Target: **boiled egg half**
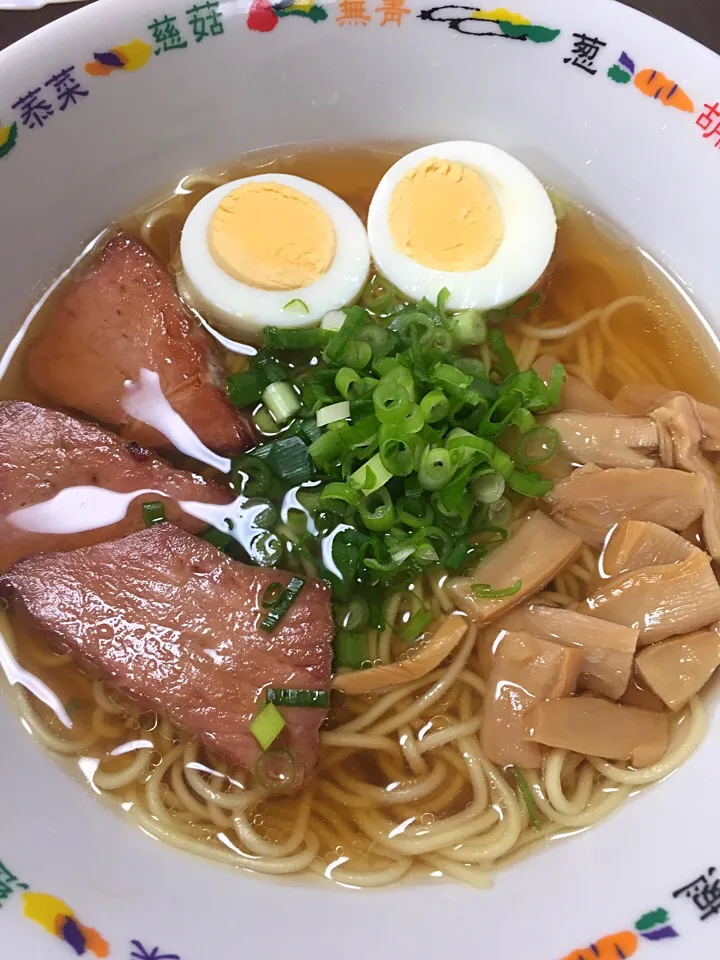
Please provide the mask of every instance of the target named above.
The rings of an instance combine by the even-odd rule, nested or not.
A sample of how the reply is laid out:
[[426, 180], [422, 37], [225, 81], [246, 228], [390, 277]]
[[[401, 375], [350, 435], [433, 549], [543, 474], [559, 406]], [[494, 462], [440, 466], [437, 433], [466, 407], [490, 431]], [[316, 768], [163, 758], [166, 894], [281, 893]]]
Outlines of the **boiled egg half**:
[[292, 175], [264, 174], [233, 181], [211, 191], [194, 206], [183, 227], [180, 247], [182, 272], [178, 285], [192, 306], [205, 316], [243, 335], [256, 336], [265, 326], [302, 327], [320, 320], [326, 313], [354, 302], [368, 278], [370, 259], [368, 240], [363, 222], [346, 203], [330, 191], [313, 182]]
[[545, 272], [553, 252], [556, 236], [556, 219], [551, 201], [541, 182], [517, 159], [493, 145], [470, 141], [450, 141], [417, 149], [396, 162], [383, 177], [370, 204], [368, 231], [372, 257], [380, 273], [413, 301], [426, 297], [434, 302], [443, 287], [451, 292], [447, 305], [451, 310], [495, 308], [510, 302], [525, 294]]

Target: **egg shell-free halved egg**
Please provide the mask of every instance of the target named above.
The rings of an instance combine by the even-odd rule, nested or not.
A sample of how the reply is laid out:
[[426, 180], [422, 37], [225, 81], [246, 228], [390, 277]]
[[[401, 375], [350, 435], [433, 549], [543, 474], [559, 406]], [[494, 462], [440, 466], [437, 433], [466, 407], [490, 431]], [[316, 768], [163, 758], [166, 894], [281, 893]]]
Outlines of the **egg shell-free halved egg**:
[[195, 205], [184, 224], [180, 247], [182, 272], [178, 283], [192, 306], [204, 316], [235, 332], [255, 339], [269, 325], [287, 328], [305, 327], [319, 321], [327, 313], [356, 301], [367, 279], [370, 265], [368, 238], [362, 221], [343, 200], [319, 184], [287, 174], [264, 174], [230, 182], [211, 191]]
[[434, 302], [442, 288], [450, 290], [449, 309], [491, 309], [511, 302], [530, 290], [546, 270], [554, 249], [557, 229], [555, 215], [548, 193], [534, 174], [513, 156], [492, 145], [470, 141], [451, 141], [420, 148], [397, 161], [384, 175], [372, 199], [367, 225], [372, 257], [379, 271], [410, 299], [417, 301], [425, 297]]

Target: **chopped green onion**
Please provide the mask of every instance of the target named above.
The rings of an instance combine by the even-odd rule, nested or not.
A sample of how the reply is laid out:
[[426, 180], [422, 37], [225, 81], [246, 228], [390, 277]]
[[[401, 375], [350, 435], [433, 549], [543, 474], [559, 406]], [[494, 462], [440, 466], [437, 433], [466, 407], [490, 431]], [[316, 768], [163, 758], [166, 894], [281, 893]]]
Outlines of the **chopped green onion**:
[[293, 485], [304, 483], [311, 479], [314, 473], [310, 458], [309, 449], [299, 436], [286, 435], [273, 442], [255, 448], [250, 456], [256, 460], [262, 460], [277, 478]]
[[342, 356], [343, 361], [345, 365], [357, 370], [361, 370], [368, 366], [372, 359], [372, 346], [367, 342], [361, 339], [357, 339], [350, 342], [347, 346]]
[[406, 496], [400, 498], [397, 503], [397, 512], [399, 521], [412, 528], [419, 528], [426, 527], [432, 523], [433, 517], [433, 511], [431, 506], [423, 500], [419, 498], [411, 498]]
[[463, 399], [465, 398], [465, 393], [472, 384], [472, 377], [453, 366], [442, 363], [437, 363], [432, 372], [432, 376], [433, 382], [443, 389], [446, 394]]
[[380, 455], [376, 454], [370, 460], [363, 464], [351, 475], [350, 479], [366, 496], [374, 492], [384, 485], [392, 478], [392, 474], [386, 469], [382, 462]]
[[490, 525], [500, 528], [504, 528], [510, 522], [513, 511], [512, 504], [506, 497], [501, 497], [497, 502], [488, 505], [488, 521]]
[[519, 768], [514, 766], [510, 768], [517, 785], [520, 793], [527, 808], [532, 825], [538, 831], [541, 829], [536, 804], [531, 790], [526, 778]]
[[339, 607], [336, 611], [335, 618], [336, 624], [341, 628], [349, 632], [358, 631], [367, 625], [370, 615], [369, 605], [365, 599], [361, 598], [356, 598], [349, 603]]
[[254, 369], [231, 375], [227, 378], [227, 388], [231, 402], [238, 407], [243, 407], [257, 402], [268, 384], [267, 377], [259, 370]]
[[406, 643], [414, 643], [418, 638], [426, 629], [434, 619], [433, 613], [424, 609], [420, 609], [411, 616], [400, 632]]
[[335, 460], [340, 454], [343, 448], [343, 442], [339, 431], [328, 431], [310, 445], [308, 452], [313, 461], [323, 466], [328, 464]]
[[344, 399], [349, 400], [356, 399], [366, 392], [366, 385], [363, 379], [356, 371], [349, 367], [343, 367], [337, 373], [335, 377], [335, 387]]
[[516, 459], [527, 465], [535, 465], [545, 462], [555, 454], [558, 443], [558, 434], [555, 429], [548, 427], [539, 427], [532, 430], [519, 440], [516, 451]]
[[282, 557], [284, 550], [283, 544], [279, 537], [269, 531], [260, 533], [252, 539], [249, 545], [248, 551], [251, 561], [259, 566], [270, 567], [278, 564]]
[[388, 379], [383, 378], [373, 392], [373, 402], [378, 419], [384, 423], [398, 422], [404, 418], [410, 410], [411, 404], [410, 398], [406, 389], [401, 383]]
[[470, 484], [470, 491], [476, 503], [491, 504], [496, 502], [503, 496], [505, 489], [505, 480], [501, 474], [494, 472], [489, 472], [478, 477]]
[[517, 407], [513, 412], [510, 419], [513, 424], [518, 427], [522, 434], [528, 434], [535, 428], [535, 418], [530, 411], [522, 407]]
[[298, 707], [312, 707], [324, 709], [328, 709], [330, 705], [329, 692], [322, 690], [316, 690], [289, 688], [269, 688], [266, 692], [266, 701], [276, 706], [289, 708]]
[[465, 538], [456, 542], [443, 556], [442, 561], [444, 567], [453, 572], [457, 572], [465, 568], [472, 557], [477, 558], [478, 548], [469, 544]]
[[507, 319], [512, 320], [521, 319], [533, 310], [538, 308], [543, 302], [543, 295], [538, 291], [525, 293], [506, 308], [507, 314]]
[[452, 477], [456, 469], [449, 450], [442, 448], [427, 447], [422, 455], [418, 471], [418, 479], [422, 488], [429, 491], [436, 491], [446, 485]]
[[300, 409], [302, 403], [293, 385], [287, 381], [273, 382], [264, 390], [262, 397], [264, 403], [277, 423], [283, 423], [292, 418]]
[[485, 341], [487, 330], [484, 316], [479, 310], [465, 310], [455, 315], [455, 325], [453, 331], [453, 338], [461, 345], [476, 345], [481, 344]]
[[320, 503], [326, 509], [345, 517], [349, 516], [361, 500], [361, 493], [355, 486], [348, 483], [332, 482], [324, 487], [320, 495]]
[[499, 329], [495, 328], [488, 331], [488, 343], [491, 350], [496, 359], [499, 372], [502, 377], [507, 377], [518, 371], [517, 364], [511, 350], [508, 346], [502, 333]]
[[346, 400], [324, 407], [318, 410], [316, 416], [317, 427], [323, 427], [339, 421], [348, 420], [350, 416], [350, 405], [349, 401]]
[[151, 527], [158, 523], [165, 521], [165, 509], [164, 504], [160, 501], [150, 501], [142, 504], [142, 511], [144, 523], [147, 528]]
[[246, 556], [245, 552], [237, 541], [230, 534], [212, 527], [199, 536], [200, 538], [234, 559], [240, 559]]
[[258, 742], [263, 750], [267, 750], [280, 734], [286, 725], [286, 722], [279, 710], [271, 703], [267, 703], [250, 724], [250, 731]]
[[476, 598], [480, 599], [501, 599], [513, 596], [521, 590], [522, 586], [522, 580], [517, 580], [511, 587], [496, 589], [487, 584], [471, 584], [471, 591]]
[[261, 605], [265, 608], [270, 608], [275, 604], [281, 595], [283, 588], [279, 580], [270, 583], [263, 593], [261, 600]]
[[294, 298], [284, 305], [283, 310], [292, 311], [298, 313], [309, 314], [309, 309], [306, 303], [302, 300], [298, 298]]
[[297, 598], [304, 586], [306, 582], [303, 578], [293, 576], [289, 582], [264, 618], [260, 621], [259, 628], [265, 631], [269, 632], [273, 631], [286, 614]]
[[[286, 329], [271, 326], [265, 328], [264, 334], [265, 348], [269, 350], [295, 350], [316, 349], [324, 347], [330, 340], [332, 333], [321, 327], [298, 329]], [[302, 301], [296, 300], [286, 305], [283, 309], [290, 310], [292, 304], [302, 304]]]
[[360, 669], [369, 664], [369, 652], [367, 636], [364, 632], [339, 631], [336, 636], [334, 644], [335, 662], [336, 668]]
[[357, 340], [366, 342], [371, 348], [372, 359], [374, 363], [380, 360], [393, 350], [397, 342], [396, 336], [384, 327], [377, 324], [369, 324], [359, 330], [357, 336]]
[[395, 525], [396, 513], [389, 494], [385, 488], [381, 488], [373, 494], [362, 499], [359, 504], [358, 511], [361, 519], [366, 528], [374, 532], [384, 532], [389, 530]]
[[382, 462], [386, 469], [395, 476], [408, 476], [415, 470], [415, 450], [418, 442], [405, 428], [404, 423], [398, 424], [382, 424], [378, 433], [379, 451]]
[[344, 322], [341, 327], [333, 336], [324, 350], [323, 356], [326, 362], [340, 364], [347, 348], [360, 328], [370, 321], [367, 312], [361, 308], [354, 306], [346, 310]]
[[364, 290], [361, 297], [361, 305], [374, 313], [384, 314], [396, 303], [396, 296], [394, 288], [389, 282], [377, 274], [371, 280]]
[[293, 432], [303, 440], [306, 444], [310, 445], [322, 435], [322, 431], [317, 426], [316, 418], [312, 417], [308, 417], [301, 420], [296, 421], [292, 428]]
[[234, 490], [249, 497], [261, 496], [266, 493], [271, 484], [272, 476], [269, 466], [262, 460], [251, 455], [247, 455], [232, 461], [231, 485]]
[[452, 335], [445, 329], [437, 327], [433, 327], [422, 337], [420, 342], [422, 347], [428, 351], [434, 351], [440, 354], [450, 353], [452, 351], [453, 343]]
[[508, 487], [520, 495], [531, 498], [540, 498], [546, 496], [552, 488], [553, 482], [534, 472], [526, 472], [516, 469], [506, 479]]
[[321, 329], [334, 333], [341, 329], [345, 321], [346, 315], [344, 310], [333, 310], [325, 314], [321, 321]]
[[78, 710], [84, 707], [85, 701], [78, 697], [70, 697], [68, 701], [66, 702], [65, 707], [66, 712], [71, 715]]
[[445, 419], [449, 412], [449, 402], [443, 391], [438, 388], [425, 395], [421, 401], [419, 406], [420, 412], [425, 422], [430, 423], [434, 423]]
[[287, 369], [278, 359], [263, 352], [257, 355], [253, 361], [254, 369], [259, 370], [266, 379], [266, 384], [277, 382], [289, 379], [289, 374]]
[[439, 291], [436, 303], [437, 312], [443, 319], [446, 314], [446, 305], [451, 296], [451, 293], [448, 288], [444, 287]]
[[264, 435], [273, 435], [278, 433], [280, 429], [278, 424], [264, 405], [261, 405], [253, 415], [253, 421], [258, 431]]

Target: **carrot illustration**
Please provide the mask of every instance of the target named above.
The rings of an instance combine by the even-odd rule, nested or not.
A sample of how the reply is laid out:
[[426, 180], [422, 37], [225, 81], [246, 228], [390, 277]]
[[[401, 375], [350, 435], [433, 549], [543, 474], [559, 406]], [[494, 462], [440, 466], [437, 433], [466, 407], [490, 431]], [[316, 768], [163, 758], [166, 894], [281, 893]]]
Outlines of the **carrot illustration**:
[[623, 931], [612, 935], [604, 937], [586, 948], [577, 950], [566, 956], [563, 960], [626, 960], [635, 954], [638, 946], [638, 937], [631, 931]]
[[694, 112], [694, 102], [677, 84], [662, 73], [652, 69], [644, 69], [637, 74], [634, 79], [635, 86], [645, 95], [661, 101], [664, 105], [674, 107], [683, 111]]

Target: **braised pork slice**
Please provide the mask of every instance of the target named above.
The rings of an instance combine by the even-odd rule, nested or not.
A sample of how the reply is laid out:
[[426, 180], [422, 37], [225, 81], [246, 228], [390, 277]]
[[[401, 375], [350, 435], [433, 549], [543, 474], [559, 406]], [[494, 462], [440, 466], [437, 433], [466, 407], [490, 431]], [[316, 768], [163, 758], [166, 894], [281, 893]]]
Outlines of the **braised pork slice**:
[[[581, 539], [552, 521], [539, 510], [532, 512], [524, 519], [519, 528], [507, 541], [496, 548], [467, 577], [452, 577], [447, 584], [447, 589], [460, 608], [479, 623], [487, 623], [543, 588], [566, 566], [571, 562], [581, 546]], [[473, 589], [474, 585], [486, 585], [493, 590], [506, 590], [519, 582], [519, 588], [509, 596], [492, 599], [481, 599]]]
[[[186, 471], [174, 469], [154, 454], [133, 442], [125, 442], [108, 431], [60, 412], [39, 407], [28, 402], [0, 402], [0, 572], [5, 571], [20, 558], [41, 552], [64, 551], [120, 537], [144, 528], [141, 503], [163, 500], [167, 519], [192, 532], [201, 531], [206, 524], [180, 510], [177, 501], [224, 504], [232, 500], [229, 489]], [[52, 522], [43, 530], [32, 529], [22, 512], [26, 508], [47, 502], [69, 487], [89, 487], [124, 493], [138, 492], [138, 496], [130, 501], [124, 518], [108, 525], [101, 510], [93, 527], [93, 504], [84, 502], [75, 532], [51, 532]], [[58, 501], [58, 518], [65, 529], [72, 526], [66, 507]]]
[[213, 340], [185, 311], [166, 270], [141, 242], [121, 232], [109, 241], [89, 273], [72, 285], [60, 302], [50, 323], [28, 353], [27, 369], [35, 388], [58, 404], [79, 410], [121, 431], [123, 435], [144, 445], [168, 449], [169, 441], [156, 430], [129, 416], [122, 408], [126, 381], [137, 382], [142, 368], [158, 374], [165, 398], [206, 446], [221, 453], [234, 454], [255, 444], [253, 431], [249, 423], [229, 401], [224, 388], [222, 366]]
[[577, 611], [533, 603], [513, 609], [502, 621], [502, 626], [509, 631], [523, 631], [540, 638], [580, 650], [582, 657], [578, 686], [616, 700], [624, 694], [630, 679], [638, 638], [638, 630], [583, 614]]
[[[9, 602], [11, 614], [67, 646], [81, 663], [99, 672], [123, 694], [164, 715], [222, 757], [251, 769], [262, 751], [248, 727], [263, 705], [267, 687], [330, 690], [333, 629], [328, 586], [317, 580], [308, 581], [273, 632], [262, 631], [258, 626], [265, 613], [260, 604], [264, 591], [274, 580], [286, 585], [292, 575], [282, 570], [250, 567], [230, 559], [208, 543], [165, 522], [125, 538], [64, 553], [40, 555], [21, 561], [0, 578], [0, 595]], [[275, 745], [292, 750], [300, 776], [310, 774], [317, 760], [319, 727], [326, 713], [319, 708], [283, 708], [286, 726]]]
[[636, 418], [605, 414], [578, 413], [570, 411], [548, 415], [544, 423], [558, 432], [560, 450], [574, 463], [583, 464], [592, 463], [601, 467], [628, 467], [642, 469], [652, 468], [657, 465], [650, 455], [656, 454], [659, 446], [658, 427], [650, 418]]
[[582, 660], [581, 651], [559, 645], [522, 632], [505, 632], [495, 650], [483, 705], [483, 721], [481, 731], [481, 745], [484, 756], [492, 762], [502, 766], [510, 764], [528, 768], [541, 766], [542, 753], [538, 746], [530, 741], [526, 715], [533, 705], [548, 698], [569, 696], [574, 691]]
[[[580, 378], [566, 372], [559, 405], [557, 409], [600, 414], [611, 414], [617, 412], [611, 402], [593, 387], [586, 383]], [[549, 384], [552, 369], [560, 361], [550, 355], [544, 355], [536, 360], [533, 365], [534, 369], [545, 383]]]
[[694, 546], [689, 556], [680, 562], [648, 567], [621, 574], [605, 582], [577, 608], [582, 612], [639, 630], [639, 645], [643, 646], [673, 636], [698, 630], [720, 620], [720, 588], [712, 568], [710, 557]]
[[573, 472], [571, 476], [556, 483], [547, 498], [553, 515], [593, 546], [601, 546], [612, 526], [627, 520], [649, 521], [677, 531], [684, 530], [702, 515], [705, 501], [705, 488], [702, 478], [683, 471], [658, 467], [652, 470], [621, 468], [602, 470], [591, 464]]
[[609, 538], [604, 548], [601, 560], [601, 570], [604, 576], [613, 577], [621, 573], [647, 567], [669, 564], [687, 559], [696, 548], [693, 544], [675, 532], [657, 524], [640, 521], [629, 521], [618, 525]]

